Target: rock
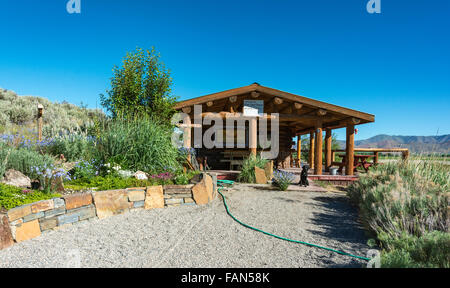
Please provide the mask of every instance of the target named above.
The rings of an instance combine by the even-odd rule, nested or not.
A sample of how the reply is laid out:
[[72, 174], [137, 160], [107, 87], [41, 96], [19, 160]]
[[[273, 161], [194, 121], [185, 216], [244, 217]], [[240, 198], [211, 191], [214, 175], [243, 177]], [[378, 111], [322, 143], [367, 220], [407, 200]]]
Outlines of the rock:
[[135, 178], [139, 180], [148, 180], [149, 175], [146, 173], [142, 171], [137, 171], [134, 175]]
[[85, 193], [81, 194], [77, 194], [69, 195], [64, 197], [66, 208], [68, 210], [69, 210], [92, 204], [92, 195], [89, 193]]
[[165, 194], [190, 194], [191, 192], [192, 187], [194, 187], [194, 184], [190, 184], [188, 185], [164, 185], [163, 188]]
[[164, 197], [163, 186], [150, 186], [146, 188], [148, 189], [147, 190], [144, 208], [147, 210], [150, 209], [160, 208], [164, 208]]
[[32, 213], [37, 213], [42, 212], [53, 209], [54, 207], [54, 201], [52, 200], [44, 200], [32, 204], [31, 207]]
[[209, 203], [209, 198], [207, 189], [205, 184], [204, 179], [202, 181], [197, 184], [192, 188], [193, 198], [196, 204], [199, 205], [204, 205]]
[[190, 183], [195, 184], [199, 183], [202, 179], [202, 174], [197, 174], [191, 179]]
[[5, 215], [0, 215], [0, 250], [12, 246], [14, 243], [8, 219]]
[[208, 196], [208, 200], [209, 202], [213, 200], [214, 194], [214, 189], [213, 178], [209, 175], [205, 173], [203, 179], [206, 189]]
[[194, 200], [191, 198], [184, 198], [184, 203], [194, 203]]
[[169, 205], [176, 204], [180, 204], [184, 203], [183, 199], [174, 198], [172, 199], [167, 199], [165, 200], [165, 204]]
[[218, 188], [217, 183], [217, 174], [215, 173], [210, 174], [211, 178], [212, 176], [213, 186], [213, 198], [214, 200], [217, 195]]
[[111, 216], [125, 212], [128, 209], [132, 207], [132, 203], [128, 201], [128, 196], [126, 190], [122, 190], [102, 191], [93, 193], [94, 201], [96, 208], [98, 218], [102, 219]]
[[96, 217], [96, 210], [94, 205], [90, 205], [88, 206], [84, 206], [80, 208], [75, 209], [68, 211], [66, 215], [69, 216], [78, 216], [78, 220], [76, 221], [81, 221], [92, 218]]
[[65, 206], [65, 202], [63, 198], [53, 198], [54, 203], [54, 207], [55, 209], [58, 208], [63, 207]]
[[31, 179], [19, 171], [18, 171], [11, 169], [6, 171], [4, 178], [2, 181], [4, 184], [22, 188], [31, 188]]
[[39, 212], [37, 213], [28, 215], [23, 218], [23, 222], [29, 222], [33, 220], [40, 219], [38, 218], [43, 218], [45, 216], [44, 212]]
[[272, 179], [273, 177], [273, 161], [271, 160], [267, 162], [264, 169], [265, 173], [267, 179]]
[[192, 193], [190, 189], [189, 193], [181, 194], [167, 194], [167, 192], [164, 193], [164, 198], [168, 199], [171, 198], [188, 198], [192, 197]]
[[130, 202], [134, 202], [141, 201], [145, 200], [145, 188], [142, 189], [144, 190], [139, 189], [139, 191], [137, 188], [133, 188], [131, 189], [127, 189], [128, 194], [128, 198]]
[[10, 222], [24, 217], [30, 214], [32, 214], [31, 207], [31, 205], [26, 205], [18, 207], [9, 210], [7, 213]]
[[256, 184], [267, 184], [267, 180], [265, 170], [257, 167], [256, 166], [254, 167], [255, 173], [255, 179]]
[[49, 210], [45, 212], [45, 218], [50, 218], [52, 217], [61, 215], [66, 213], [65, 207], [60, 207], [58, 208], [54, 208], [56, 209]]
[[133, 203], [133, 208], [144, 208], [145, 204], [145, 201], [138, 201]]
[[39, 222], [41, 231], [43, 231], [55, 228], [57, 226], [57, 222], [58, 223], [56, 218], [51, 218], [47, 219], [41, 219]]
[[66, 224], [71, 224], [79, 221], [79, 215], [77, 214], [64, 214], [57, 217], [57, 222], [58, 226], [62, 226]]
[[38, 219], [33, 221], [27, 222], [15, 227], [15, 239], [17, 242], [21, 242], [27, 240], [37, 237], [41, 235], [41, 232]]

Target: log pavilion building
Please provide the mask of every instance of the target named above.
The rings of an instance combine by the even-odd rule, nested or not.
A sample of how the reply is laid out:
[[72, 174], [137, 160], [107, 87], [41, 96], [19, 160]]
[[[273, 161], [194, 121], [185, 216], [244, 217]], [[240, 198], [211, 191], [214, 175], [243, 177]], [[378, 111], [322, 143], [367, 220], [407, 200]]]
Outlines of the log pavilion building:
[[[301, 135], [310, 134], [309, 164], [315, 175], [322, 175], [323, 169], [327, 172], [334, 163], [332, 157], [332, 129], [346, 128], [345, 164], [345, 175], [353, 175], [354, 155], [354, 144], [355, 126], [376, 121], [374, 115], [327, 103], [262, 86], [256, 83], [251, 85], [178, 102], [175, 107], [176, 110], [188, 114], [190, 122], [194, 124], [194, 105], [202, 105], [202, 117], [206, 116], [208, 112], [220, 113], [219, 115], [233, 115], [237, 117], [244, 114], [247, 105], [259, 110], [269, 117], [273, 113], [278, 113], [279, 125], [279, 155], [273, 160], [277, 168], [287, 169], [293, 166], [300, 168], [301, 142]], [[197, 156], [207, 157], [208, 167], [217, 170], [232, 170], [233, 166], [242, 163], [242, 159], [252, 153], [256, 154], [262, 150], [257, 143], [258, 122], [255, 117], [246, 122], [245, 127], [232, 127], [236, 132], [239, 128], [245, 131], [245, 138], [237, 139], [239, 133], [235, 133], [235, 140], [245, 146], [239, 149], [219, 148], [208, 149], [200, 147], [196, 148]], [[185, 148], [192, 148], [193, 136], [192, 130], [196, 125], [183, 125], [185, 136], [184, 144]], [[202, 134], [209, 126], [201, 124]], [[297, 141], [297, 149], [293, 151], [294, 142], [295, 136]], [[322, 140], [325, 133], [325, 141]]]

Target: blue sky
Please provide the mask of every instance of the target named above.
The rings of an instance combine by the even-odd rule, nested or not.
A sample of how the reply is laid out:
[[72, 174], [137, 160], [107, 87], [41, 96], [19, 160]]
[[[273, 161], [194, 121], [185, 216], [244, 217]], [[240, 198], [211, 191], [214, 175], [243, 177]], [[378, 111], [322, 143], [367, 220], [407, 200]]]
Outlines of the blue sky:
[[[149, 48], [154, 45], [174, 78], [173, 93], [185, 99], [259, 82], [263, 85], [374, 114], [376, 123], [359, 126], [358, 140], [380, 134], [403, 135], [433, 135], [450, 134], [450, 31], [450, 0], [381, 0], [382, 14], [369, 14], [366, 10], [367, 0], [333, 0], [287, 1], [245, 0], [209, 1], [81, 0], [82, 14], [67, 14], [65, 0], [0, 0], [0, 87], [13, 90], [22, 95], [42, 96], [54, 101], [82, 102], [92, 107], [100, 106], [98, 95], [107, 89], [113, 65], [119, 64], [125, 53], [138, 47]], [[344, 131], [338, 131], [339, 138], [343, 139]]]

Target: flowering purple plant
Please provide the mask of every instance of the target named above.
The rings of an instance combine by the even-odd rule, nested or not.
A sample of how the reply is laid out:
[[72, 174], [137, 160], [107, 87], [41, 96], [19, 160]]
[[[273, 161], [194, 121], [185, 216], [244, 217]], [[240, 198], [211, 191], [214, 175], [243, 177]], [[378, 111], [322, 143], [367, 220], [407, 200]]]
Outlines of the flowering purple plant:
[[170, 180], [173, 176], [173, 174], [169, 172], [163, 172], [165, 173], [155, 174], [157, 175], [152, 175], [151, 178], [154, 179], [166, 181]]
[[36, 166], [31, 168], [33, 172], [37, 175], [41, 186], [45, 192], [50, 192], [50, 190], [52, 186], [53, 181], [59, 178], [60, 179], [67, 180], [71, 180], [71, 178], [67, 171], [66, 171], [62, 168], [57, 168], [52, 164], [49, 165], [45, 164], [42, 166]]
[[28, 194], [32, 194], [35, 192], [33, 190], [25, 189], [21, 191], [22, 193], [28, 195]]
[[82, 178], [87, 179], [89, 179], [99, 175], [102, 165], [97, 163], [93, 160], [83, 160], [77, 162], [71, 172], [72, 178], [74, 180]]
[[38, 136], [34, 135], [31, 139], [27, 138], [26, 139], [24, 135], [19, 135], [18, 133], [13, 135], [11, 134], [1, 134], [0, 137], [0, 141], [1, 141], [7, 144], [19, 147], [30, 148], [36, 147], [40, 148], [44, 148], [49, 146], [53, 144], [55, 140], [52, 138], [44, 139], [40, 141], [36, 138]]
[[273, 177], [272, 182], [275, 186], [279, 187], [280, 190], [285, 191], [286, 191], [288, 187], [294, 180], [294, 174], [284, 171], [279, 170], [275, 170], [273, 174]]

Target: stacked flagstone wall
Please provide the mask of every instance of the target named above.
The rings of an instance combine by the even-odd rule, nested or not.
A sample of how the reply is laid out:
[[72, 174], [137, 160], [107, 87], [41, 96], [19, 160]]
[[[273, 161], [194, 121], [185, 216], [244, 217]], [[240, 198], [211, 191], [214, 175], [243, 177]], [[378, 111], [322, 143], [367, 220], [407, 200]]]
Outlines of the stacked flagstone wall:
[[216, 178], [205, 173], [199, 183], [187, 185], [175, 185], [140, 187], [70, 195], [25, 205], [9, 210], [6, 215], [0, 215], [0, 249], [8, 247], [16, 242], [20, 242], [40, 236], [42, 232], [58, 229], [83, 221], [97, 218], [102, 219], [134, 209], [153, 209], [186, 205], [206, 205], [216, 197], [217, 189], [217, 183]]

